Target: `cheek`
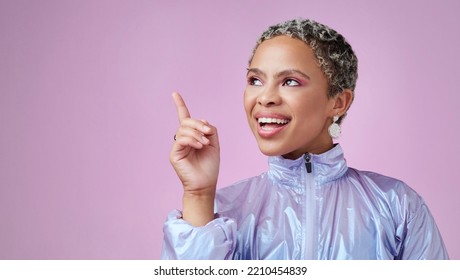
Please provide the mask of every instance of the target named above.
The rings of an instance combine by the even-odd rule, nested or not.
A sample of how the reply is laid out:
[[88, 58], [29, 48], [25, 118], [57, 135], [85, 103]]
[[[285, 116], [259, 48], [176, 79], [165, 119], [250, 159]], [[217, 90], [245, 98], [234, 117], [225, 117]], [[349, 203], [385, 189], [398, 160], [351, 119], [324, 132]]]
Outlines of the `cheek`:
[[249, 117], [253, 108], [255, 104], [255, 98], [245, 90], [244, 95], [244, 106], [247, 116]]
[[301, 121], [305, 125], [312, 125], [316, 123], [320, 120], [324, 118], [324, 113], [327, 105], [326, 98], [318, 98], [318, 97], [308, 93], [302, 93], [304, 94], [302, 98], [294, 98], [289, 102], [291, 106], [291, 110], [293, 111], [297, 121]]

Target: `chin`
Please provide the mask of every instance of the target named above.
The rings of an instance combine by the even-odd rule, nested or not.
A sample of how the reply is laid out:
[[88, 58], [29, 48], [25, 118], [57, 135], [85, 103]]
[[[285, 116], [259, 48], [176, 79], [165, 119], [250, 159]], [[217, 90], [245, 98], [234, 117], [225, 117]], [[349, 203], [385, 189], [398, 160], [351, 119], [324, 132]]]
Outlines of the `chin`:
[[262, 153], [263, 154], [266, 156], [278, 156], [282, 154], [278, 153], [277, 153], [269, 151], [268, 152], [263, 150], [260, 150]]
[[285, 152], [280, 149], [279, 149], [272, 147], [264, 147], [259, 145], [259, 150], [260, 148], [261, 153], [267, 156], [278, 156], [288, 153], [286, 152]]

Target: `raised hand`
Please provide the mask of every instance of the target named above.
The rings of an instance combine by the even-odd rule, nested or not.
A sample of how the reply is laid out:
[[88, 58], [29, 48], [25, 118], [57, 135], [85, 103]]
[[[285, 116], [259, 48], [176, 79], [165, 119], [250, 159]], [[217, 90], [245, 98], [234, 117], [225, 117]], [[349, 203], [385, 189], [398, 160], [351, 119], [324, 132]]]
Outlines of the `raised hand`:
[[202, 120], [192, 119], [185, 103], [179, 93], [173, 93], [173, 97], [179, 117], [180, 126], [175, 135], [176, 140], [173, 145], [170, 155], [170, 161], [184, 188], [183, 205], [183, 219], [196, 226], [202, 226], [214, 218], [213, 208], [220, 162], [220, 151], [217, 132], [217, 129], [206, 121]]

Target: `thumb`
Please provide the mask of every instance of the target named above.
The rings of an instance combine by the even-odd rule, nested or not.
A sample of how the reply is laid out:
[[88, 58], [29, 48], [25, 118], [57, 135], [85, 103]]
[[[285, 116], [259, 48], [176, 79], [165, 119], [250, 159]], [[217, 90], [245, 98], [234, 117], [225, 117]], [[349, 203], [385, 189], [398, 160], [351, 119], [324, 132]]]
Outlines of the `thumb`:
[[205, 120], [201, 120], [206, 126], [210, 128], [210, 130], [204, 134], [209, 139], [210, 143], [209, 145], [216, 148], [219, 148], [219, 144], [217, 128], [209, 123], [209, 122]]

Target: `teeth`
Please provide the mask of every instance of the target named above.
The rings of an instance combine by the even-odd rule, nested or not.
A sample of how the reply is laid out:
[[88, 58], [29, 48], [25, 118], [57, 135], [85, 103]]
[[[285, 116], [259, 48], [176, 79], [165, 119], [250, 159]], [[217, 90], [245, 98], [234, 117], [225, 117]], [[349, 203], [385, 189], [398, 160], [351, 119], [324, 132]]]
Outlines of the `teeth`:
[[289, 120], [273, 118], [269, 118], [261, 117], [263, 118], [259, 118], [258, 121], [260, 123], [270, 123], [285, 124], [289, 122]]

